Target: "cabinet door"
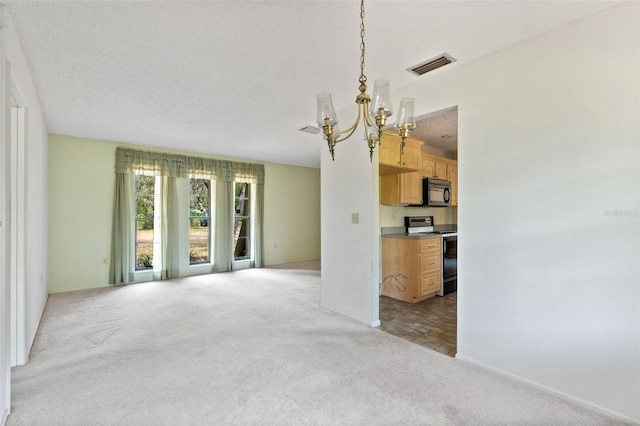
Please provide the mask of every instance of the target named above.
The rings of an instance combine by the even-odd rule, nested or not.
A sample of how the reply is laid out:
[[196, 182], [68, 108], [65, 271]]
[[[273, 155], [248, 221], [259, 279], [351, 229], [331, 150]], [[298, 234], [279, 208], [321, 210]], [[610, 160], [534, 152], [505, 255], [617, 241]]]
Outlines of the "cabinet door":
[[400, 187], [400, 199], [399, 203], [406, 204], [422, 204], [423, 189], [421, 172], [412, 172], [410, 173], [404, 173], [400, 175], [399, 183]]
[[406, 173], [380, 176], [380, 203], [384, 205], [399, 204], [422, 204], [422, 177], [420, 172], [410, 172]]
[[396, 174], [386, 175], [380, 176], [380, 203], [384, 205], [399, 204], [400, 194], [399, 192], [400, 188], [400, 175]]
[[456, 206], [458, 205], [458, 193], [457, 186], [458, 188], [457, 179], [457, 165], [453, 165], [449, 164], [447, 167], [447, 178], [451, 183], [451, 205]]
[[420, 170], [421, 168], [421, 145], [419, 142], [412, 140], [406, 140], [406, 144], [402, 161], [404, 167]]
[[392, 138], [384, 134], [383, 134], [381, 142], [379, 146], [380, 151], [379, 154], [379, 163], [398, 167], [401, 163], [400, 162], [400, 146], [398, 142]]
[[435, 175], [435, 169], [436, 165], [435, 160], [427, 156], [423, 155], [422, 156], [422, 176], [425, 178], [433, 178]]
[[436, 161], [435, 164], [435, 177], [438, 179], [447, 179], [447, 164], [445, 163]]

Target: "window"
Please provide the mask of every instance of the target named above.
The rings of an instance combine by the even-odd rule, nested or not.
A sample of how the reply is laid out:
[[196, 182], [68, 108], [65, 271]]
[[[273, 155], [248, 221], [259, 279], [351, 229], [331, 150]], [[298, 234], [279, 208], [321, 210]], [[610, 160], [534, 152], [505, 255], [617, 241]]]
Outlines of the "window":
[[[117, 285], [144, 281], [262, 266], [261, 248], [262, 218], [264, 207], [264, 165], [151, 151], [142, 151], [119, 147], [116, 149], [115, 212], [112, 237], [113, 257], [109, 273], [110, 283]], [[216, 233], [216, 212], [220, 213], [218, 226], [222, 232]], [[224, 191], [216, 195], [217, 187]]]
[[135, 246], [136, 270], [143, 270], [152, 269], [153, 265], [154, 235], [155, 178], [154, 176], [135, 175], [135, 182], [136, 211], [135, 222], [135, 227], [136, 231], [135, 242]]
[[210, 191], [211, 181], [204, 179], [192, 179], [189, 179], [189, 191], [190, 195], [189, 202], [189, 261], [190, 265], [205, 263], [211, 262], [210, 249], [211, 236], [210, 227], [210, 207], [211, 195]]
[[235, 182], [234, 223], [234, 260], [242, 260], [251, 258], [250, 243], [251, 214], [250, 201], [250, 184], [246, 183]]

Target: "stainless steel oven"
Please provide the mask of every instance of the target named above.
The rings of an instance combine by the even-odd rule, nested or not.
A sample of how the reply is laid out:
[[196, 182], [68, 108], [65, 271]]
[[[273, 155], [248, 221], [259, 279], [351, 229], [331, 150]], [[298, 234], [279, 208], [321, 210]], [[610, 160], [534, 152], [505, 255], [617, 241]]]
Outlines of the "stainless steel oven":
[[450, 233], [452, 234], [442, 233], [442, 240], [443, 266], [443, 284], [441, 289], [437, 294], [441, 296], [452, 292], [457, 291], [457, 234]]

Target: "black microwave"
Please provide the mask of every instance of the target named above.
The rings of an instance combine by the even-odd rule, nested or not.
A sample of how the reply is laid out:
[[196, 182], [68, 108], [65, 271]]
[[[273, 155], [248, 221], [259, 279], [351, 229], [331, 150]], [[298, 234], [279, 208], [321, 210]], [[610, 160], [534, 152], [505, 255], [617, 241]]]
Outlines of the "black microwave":
[[437, 207], [446, 207], [450, 206], [451, 200], [451, 181], [429, 178], [425, 178], [423, 181], [423, 201], [422, 206]]

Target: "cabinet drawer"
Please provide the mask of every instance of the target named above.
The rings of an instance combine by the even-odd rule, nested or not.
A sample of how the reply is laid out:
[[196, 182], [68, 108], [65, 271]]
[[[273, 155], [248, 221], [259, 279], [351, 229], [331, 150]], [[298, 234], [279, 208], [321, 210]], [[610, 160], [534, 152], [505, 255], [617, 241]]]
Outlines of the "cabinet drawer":
[[438, 253], [430, 254], [420, 255], [420, 266], [419, 273], [421, 274], [439, 272], [441, 269], [440, 261], [441, 262], [440, 254]]
[[435, 251], [440, 252], [441, 248], [441, 239], [439, 238], [431, 238], [429, 239], [420, 241], [419, 247], [419, 251], [421, 254], [426, 252]]
[[441, 281], [440, 274], [433, 274], [429, 275], [424, 275], [420, 277], [420, 296], [424, 296], [430, 293], [433, 293], [440, 290]]

